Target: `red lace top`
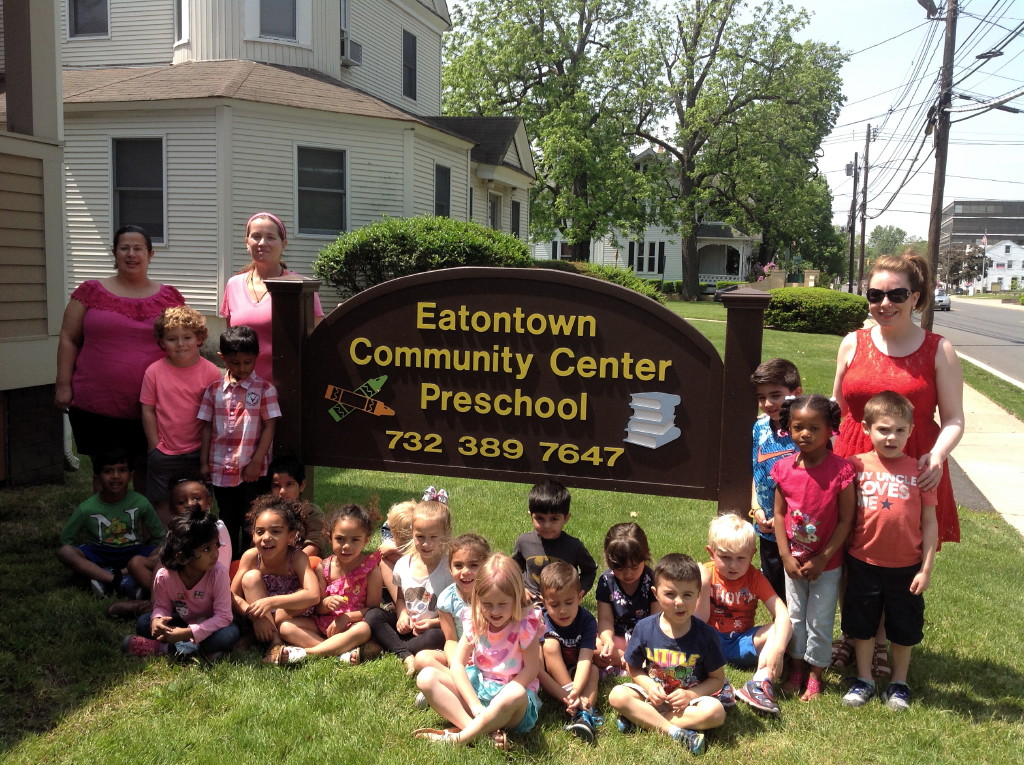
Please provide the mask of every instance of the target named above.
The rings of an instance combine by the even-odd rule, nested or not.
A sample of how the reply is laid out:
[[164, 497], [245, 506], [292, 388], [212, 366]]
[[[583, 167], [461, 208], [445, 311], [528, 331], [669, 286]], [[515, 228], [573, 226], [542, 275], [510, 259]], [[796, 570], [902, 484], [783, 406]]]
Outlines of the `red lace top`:
[[[907, 356], [895, 357], [884, 354], [872, 341], [869, 328], [856, 332], [856, 350], [842, 381], [842, 394], [850, 411], [842, 422], [834, 446], [835, 454], [846, 457], [873, 451], [871, 442], [861, 425], [865, 405], [874, 395], [884, 390], [891, 390], [907, 397], [914, 406], [914, 427], [905, 448], [905, 454], [917, 458], [931, 450], [941, 429], [935, 418], [938, 403], [936, 382], [935, 357], [942, 336], [927, 331], [923, 345]], [[937, 493], [938, 499], [936, 508], [940, 542], [960, 542], [959, 522], [948, 469], [944, 469]]]
[[83, 283], [72, 293], [71, 298], [79, 301], [87, 308], [83, 321], [83, 342], [76, 360], [72, 382], [73, 406], [96, 414], [125, 419], [138, 419], [142, 416], [139, 398], [144, 373], [147, 367], [165, 355], [153, 336], [153, 321], [166, 308], [186, 304], [183, 296], [172, 286], [162, 284], [156, 294], [143, 298], [125, 298], [108, 291], [99, 281], [91, 280]]

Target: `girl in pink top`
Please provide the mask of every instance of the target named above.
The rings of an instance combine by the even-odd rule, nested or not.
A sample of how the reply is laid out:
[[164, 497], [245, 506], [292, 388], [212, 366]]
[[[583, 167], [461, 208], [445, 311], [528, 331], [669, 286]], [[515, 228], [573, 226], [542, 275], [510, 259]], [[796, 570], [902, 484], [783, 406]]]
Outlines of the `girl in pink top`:
[[[249, 219], [246, 226], [245, 244], [252, 261], [244, 270], [229, 280], [225, 288], [220, 315], [227, 319], [228, 326], [249, 325], [256, 331], [261, 351], [256, 363], [255, 372], [265, 380], [273, 382], [272, 323], [271, 297], [264, 280], [291, 273], [286, 267], [282, 256], [287, 244], [286, 228], [280, 218], [268, 212], [258, 212]], [[314, 320], [317, 325], [324, 315], [318, 295], [314, 295]]]
[[198, 507], [173, 521], [160, 552], [162, 568], [158, 570], [153, 585], [153, 612], [140, 617], [137, 627], [138, 634], [125, 639], [124, 647], [127, 652], [139, 656], [166, 654], [179, 658], [186, 657], [197, 652], [209, 656], [229, 650], [239, 637], [239, 630], [232, 620], [232, 600], [228, 572], [219, 561], [219, 530], [216, 518]]
[[786, 399], [780, 411], [780, 432], [788, 431], [799, 452], [774, 464], [770, 473], [776, 482], [774, 525], [780, 554], [786, 573], [786, 595], [793, 631], [788, 650], [793, 662], [790, 677], [784, 687], [785, 692], [796, 693], [807, 683], [801, 701], [809, 701], [818, 697], [822, 690], [822, 671], [830, 662], [832, 635], [842, 567], [843, 547], [852, 525], [855, 496], [853, 467], [847, 460], [834, 454], [829, 447], [829, 439], [839, 427], [840, 411], [837, 403], [817, 394]]
[[542, 662], [537, 633], [543, 621], [539, 611], [529, 606], [519, 566], [506, 554], [496, 553], [482, 565], [476, 579], [469, 612], [463, 614], [463, 631], [449, 671], [428, 667], [419, 674], [416, 683], [432, 708], [452, 723], [456, 728], [447, 730], [421, 729], [413, 732], [416, 737], [458, 745], [466, 744], [483, 734], [489, 734], [497, 747], [504, 748], [506, 744], [504, 728], [526, 733], [536, 724], [540, 704], [536, 692], [539, 687], [538, 674]]
[[338, 656], [343, 664], [357, 664], [359, 659], [359, 647], [371, 638], [371, 629], [364, 619], [368, 610], [379, 605], [383, 587], [379, 551], [363, 554], [373, 532], [376, 514], [353, 503], [334, 511], [328, 522], [333, 553], [317, 567], [316, 572], [322, 596], [313, 616], [292, 617], [282, 622], [280, 629], [283, 639], [292, 645], [284, 647], [278, 659], [283, 664], [300, 662], [308, 655]]

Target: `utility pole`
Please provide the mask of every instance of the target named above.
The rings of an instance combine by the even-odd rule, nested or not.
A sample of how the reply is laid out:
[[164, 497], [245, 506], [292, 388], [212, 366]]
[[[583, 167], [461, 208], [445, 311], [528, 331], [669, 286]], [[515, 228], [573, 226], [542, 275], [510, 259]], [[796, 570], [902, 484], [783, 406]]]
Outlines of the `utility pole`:
[[869, 167], [869, 147], [871, 140], [871, 125], [868, 124], [867, 129], [865, 145], [864, 178], [862, 194], [861, 219], [861, 228], [859, 262], [859, 269], [857, 291], [858, 296], [863, 293], [863, 285], [865, 261], [865, 240], [867, 199]]
[[860, 168], [858, 162], [859, 154], [855, 152], [855, 157], [852, 165], [848, 164], [846, 170], [846, 176], [853, 176], [853, 191], [852, 195], [848, 229], [850, 237], [849, 254], [848, 283], [848, 292], [852, 295], [854, 291], [855, 265], [854, 260], [855, 254], [857, 194]]
[[[940, 77], [940, 90], [934, 116], [934, 130], [935, 164], [928, 236], [928, 255], [933, 275], [937, 273], [942, 211], [950, 126], [950, 115], [948, 109], [951, 103], [952, 93], [952, 74], [958, 10], [958, 0], [947, 0], [945, 37], [942, 69]], [[929, 301], [929, 306], [921, 315], [921, 326], [927, 330], [931, 330], [933, 325], [933, 301]], [[934, 289], [934, 285], [926, 285], [926, 289]]]

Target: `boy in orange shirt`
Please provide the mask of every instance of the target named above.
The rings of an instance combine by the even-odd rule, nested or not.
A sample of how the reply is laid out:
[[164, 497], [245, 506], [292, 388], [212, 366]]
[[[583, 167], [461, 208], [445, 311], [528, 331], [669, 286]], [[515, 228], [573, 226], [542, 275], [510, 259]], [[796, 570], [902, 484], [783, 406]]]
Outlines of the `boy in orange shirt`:
[[[783, 659], [792, 629], [786, 604], [775, 592], [765, 576], [751, 564], [755, 549], [756, 536], [752, 526], [733, 513], [714, 518], [710, 523], [707, 550], [713, 560], [702, 566], [702, 587], [696, 615], [718, 631], [724, 656], [727, 662], [742, 667], [757, 667], [753, 678], [736, 691], [736, 696], [757, 710], [776, 716], [781, 713], [774, 697], [773, 682], [781, 672]], [[773, 617], [773, 623], [755, 627], [755, 616], [759, 601], [763, 602]]]
[[875, 450], [849, 458], [857, 473], [857, 507], [846, 559], [847, 576], [842, 615], [842, 630], [854, 640], [858, 674], [842, 702], [846, 706], [855, 707], [864, 705], [876, 694], [871, 669], [875, 634], [884, 611], [886, 633], [891, 642], [893, 672], [891, 682], [879, 698], [889, 708], [899, 712], [910, 707], [911, 695], [906, 683], [912, 648], [923, 640], [924, 606], [923, 593], [930, 584], [938, 535], [935, 491], [922, 491], [917, 485], [918, 461], [902, 452], [913, 428], [913, 405], [903, 395], [885, 390], [865, 404], [863, 426]]

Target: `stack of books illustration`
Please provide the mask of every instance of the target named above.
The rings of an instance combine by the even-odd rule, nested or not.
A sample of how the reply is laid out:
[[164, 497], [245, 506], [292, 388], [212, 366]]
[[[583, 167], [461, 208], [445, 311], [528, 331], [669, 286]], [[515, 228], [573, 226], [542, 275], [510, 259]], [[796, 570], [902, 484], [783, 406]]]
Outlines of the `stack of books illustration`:
[[652, 449], [658, 448], [680, 437], [681, 431], [675, 424], [675, 409], [681, 401], [679, 395], [656, 392], [631, 394], [630, 405], [634, 412], [628, 422], [624, 442]]

